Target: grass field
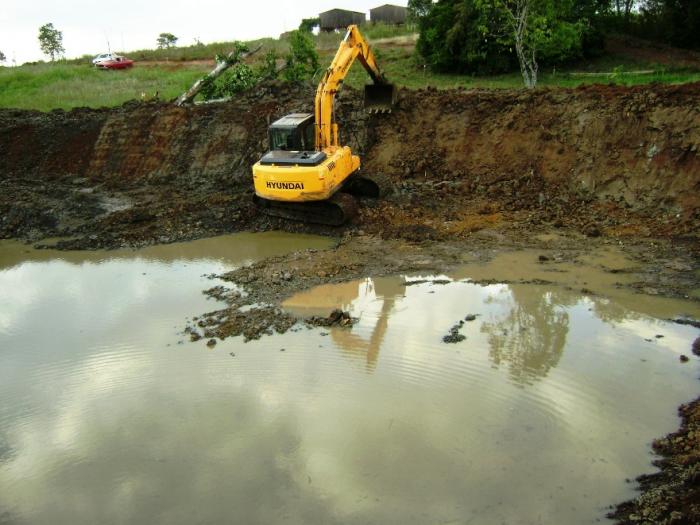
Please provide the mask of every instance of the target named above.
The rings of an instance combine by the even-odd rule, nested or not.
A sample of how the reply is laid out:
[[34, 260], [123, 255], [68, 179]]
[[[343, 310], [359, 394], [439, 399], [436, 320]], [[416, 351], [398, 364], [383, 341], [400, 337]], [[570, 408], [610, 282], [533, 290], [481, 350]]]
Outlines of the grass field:
[[[540, 71], [538, 87], [572, 87], [595, 83], [628, 85], [645, 84], [654, 82], [669, 83], [682, 83], [700, 81], [700, 69], [696, 70], [684, 68], [667, 68], [641, 61], [633, 61], [625, 57], [604, 57], [559, 71]], [[439, 88], [523, 88], [523, 81], [520, 73], [515, 73], [493, 76], [478, 76], [441, 74], [432, 72], [423, 66], [411, 47], [404, 46], [384, 48], [378, 45], [378, 60], [391, 80], [398, 85], [413, 88], [432, 86]], [[361, 87], [368, 78], [361, 67], [353, 67], [350, 71], [345, 83], [357, 88]], [[332, 59], [331, 54], [322, 54], [327, 61]], [[646, 73], [636, 73], [642, 70]]]
[[[138, 61], [181, 62], [188, 61], [213, 59], [217, 54], [222, 55], [227, 54], [232, 49], [233, 41], [232, 41], [176, 47], [165, 49], [145, 49], [126, 52], [116, 52]], [[413, 27], [387, 25], [379, 23], [371, 25], [363, 26], [362, 31], [365, 36], [370, 39], [381, 39], [407, 35], [413, 32]], [[245, 42], [252, 50], [261, 44], [265, 51], [272, 50], [281, 55], [285, 54], [289, 50], [286, 39], [264, 38]], [[323, 33], [314, 36], [318, 49], [336, 48], [343, 36], [343, 32]], [[75, 65], [82, 64], [89, 64], [94, 55], [85, 55], [79, 58], [69, 60], [66, 62]]]
[[[0, 107], [48, 110], [59, 108], [115, 106], [132, 99], [153, 98], [157, 91], [159, 99], [171, 100], [183, 92], [212, 68], [214, 55], [230, 52], [231, 43], [212, 44], [161, 50], [145, 50], [129, 53], [137, 62], [132, 69], [120, 71], [102, 71], [92, 67], [87, 58], [59, 63], [27, 65], [15, 68], [0, 67]], [[389, 79], [399, 86], [414, 88], [433, 86], [439, 88], [522, 88], [522, 79], [518, 73], [486, 77], [463, 75], [436, 74], [425, 68], [417, 57], [407, 29], [377, 25], [362, 29], [368, 38], [376, 42], [374, 48]], [[544, 71], [540, 73], [539, 86], [571, 87], [595, 83], [632, 85], [655, 82], [676, 83], [700, 81], [700, 69], [674, 68], [624, 56], [608, 55], [561, 71]], [[343, 34], [338, 33], [316, 35], [316, 42], [322, 64], [329, 63]], [[262, 44], [262, 50], [252, 59], [253, 63], [261, 61], [266, 51], [273, 50], [280, 56], [287, 52], [286, 40], [268, 38], [247, 43], [252, 50]], [[359, 89], [368, 80], [365, 71], [357, 64], [350, 71], [345, 83]]]
[[140, 67], [119, 71], [101, 70], [85, 65], [56, 64], [51, 66], [43, 64], [13, 68], [0, 68], [0, 107], [8, 107], [41, 110], [45, 111], [58, 108], [65, 109], [84, 106], [91, 107], [114, 106], [133, 99], [141, 99], [143, 94], [148, 98], [153, 98], [157, 91], [161, 99], [171, 99], [182, 93], [209, 69], [204, 64], [177, 68], [166, 66]]

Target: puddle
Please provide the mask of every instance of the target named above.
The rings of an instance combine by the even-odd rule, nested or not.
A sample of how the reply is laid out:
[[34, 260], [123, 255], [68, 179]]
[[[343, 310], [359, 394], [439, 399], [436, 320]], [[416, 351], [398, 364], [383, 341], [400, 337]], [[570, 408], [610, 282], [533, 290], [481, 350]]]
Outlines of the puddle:
[[[213, 350], [182, 337], [183, 319], [220, 307], [200, 293], [213, 282], [203, 277], [267, 255], [308, 247], [327, 247], [329, 240], [280, 234], [255, 234], [121, 252], [79, 253], [35, 251], [14, 243], [0, 243], [0, 414], [0, 522], [37, 523], [368, 523], [548, 523], [589, 524], [601, 520], [608, 506], [635, 494], [624, 480], [652, 470], [649, 441], [677, 427], [676, 406], [698, 395], [698, 360], [681, 365], [678, 354], [688, 353], [698, 330], [660, 320], [682, 314], [700, 317], [696, 303], [631, 295], [613, 286], [624, 274], [603, 271], [604, 262], [531, 264], [505, 253], [489, 265], [467, 265], [433, 284], [433, 276], [411, 276], [426, 281], [406, 287], [403, 277], [368, 279], [315, 289], [291, 298], [285, 306], [305, 315], [342, 306], [359, 319], [352, 328], [302, 329], [244, 344], [239, 337], [219, 342]], [[540, 272], [558, 285], [476, 284], [470, 280], [535, 278], [527, 271]], [[446, 345], [441, 338], [470, 313], [477, 317], [458, 328], [465, 340]], [[584, 285], [597, 293], [581, 294]]]
[[221, 267], [222, 271], [268, 257], [305, 249], [326, 249], [334, 244], [329, 238], [300, 234], [292, 235], [280, 232], [266, 232], [264, 233], [243, 233], [214, 237], [187, 242], [157, 245], [138, 249], [101, 250], [97, 251], [69, 251], [46, 249], [37, 250], [26, 244], [16, 241], [0, 240], [0, 271], [28, 262], [61, 261], [78, 264], [125, 260], [131, 261], [135, 259], [165, 263], [177, 261], [193, 262], [198, 261], [218, 262], [217, 267]]
[[625, 285], [638, 281], [638, 277], [634, 273], [639, 265], [614, 247], [606, 247], [582, 256], [573, 261], [557, 260], [556, 255], [548, 254], [545, 261], [540, 260], [541, 250], [526, 250], [506, 252], [497, 255], [487, 264], [466, 264], [450, 275], [457, 280], [465, 279], [475, 281], [496, 281], [512, 283], [549, 283], [569, 288], [588, 296], [598, 296], [608, 298], [621, 308], [657, 317], [670, 318], [681, 312], [696, 318], [700, 316], [700, 307], [697, 302], [681, 301], [643, 294], [630, 292]]

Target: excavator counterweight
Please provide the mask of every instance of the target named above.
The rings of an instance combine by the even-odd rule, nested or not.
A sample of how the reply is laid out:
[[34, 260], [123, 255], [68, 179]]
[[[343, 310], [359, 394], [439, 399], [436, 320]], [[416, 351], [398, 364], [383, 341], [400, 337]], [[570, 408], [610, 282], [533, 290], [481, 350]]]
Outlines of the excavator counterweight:
[[269, 128], [269, 151], [252, 167], [256, 202], [261, 210], [271, 215], [321, 224], [340, 225], [353, 217], [358, 206], [352, 195], [379, 196], [384, 190], [374, 178], [360, 175], [360, 158], [352, 153], [350, 147], [339, 145], [338, 125], [335, 121], [334, 103], [336, 95], [351, 65], [358, 58], [374, 83], [365, 87], [365, 108], [371, 112], [388, 112], [396, 100], [396, 88], [387, 81], [377, 64], [374, 54], [356, 26], [352, 25], [348, 30], [331, 64], [325, 72], [317, 88], [313, 114], [291, 114], [275, 121]]

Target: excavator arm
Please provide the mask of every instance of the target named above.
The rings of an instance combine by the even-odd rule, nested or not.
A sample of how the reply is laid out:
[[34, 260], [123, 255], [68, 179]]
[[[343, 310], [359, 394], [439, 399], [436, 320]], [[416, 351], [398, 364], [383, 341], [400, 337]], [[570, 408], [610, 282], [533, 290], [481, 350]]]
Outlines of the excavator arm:
[[373, 52], [356, 25], [350, 25], [348, 30], [331, 64], [324, 74], [317, 89], [315, 101], [316, 149], [321, 150], [339, 147], [338, 140], [338, 128], [334, 115], [334, 104], [335, 96], [341, 86], [346, 75], [356, 58], [358, 59], [373, 80], [373, 85], [366, 86], [365, 93], [365, 105], [368, 109], [380, 111], [390, 109], [395, 96], [395, 89], [393, 85], [388, 83], [378, 66]]

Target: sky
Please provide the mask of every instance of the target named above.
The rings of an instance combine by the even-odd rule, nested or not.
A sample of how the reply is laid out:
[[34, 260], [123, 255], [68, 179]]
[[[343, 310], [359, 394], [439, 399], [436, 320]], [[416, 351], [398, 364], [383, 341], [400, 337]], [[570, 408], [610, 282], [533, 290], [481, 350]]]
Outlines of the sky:
[[[320, 12], [335, 8], [344, 8], [369, 13], [369, 9], [388, 3], [381, 0], [307, 0], [294, 2], [290, 0], [256, 0], [243, 2], [206, 0], [172, 0], [166, 1], [122, 0], [117, 2], [103, 3], [85, 0], [3, 0], [0, 12], [0, 49], [7, 57], [6, 66], [44, 59], [37, 39], [39, 27], [50, 22], [63, 33], [63, 43], [68, 59], [86, 54], [95, 55], [107, 51], [108, 40], [112, 50], [125, 51], [155, 47], [158, 33], [171, 32], [179, 38], [178, 45], [191, 45], [197, 38], [204, 43], [219, 41], [246, 40], [268, 36], [277, 37], [280, 33], [297, 28], [301, 19], [316, 16]], [[389, 3], [406, 6], [407, 0], [396, 0]]]

